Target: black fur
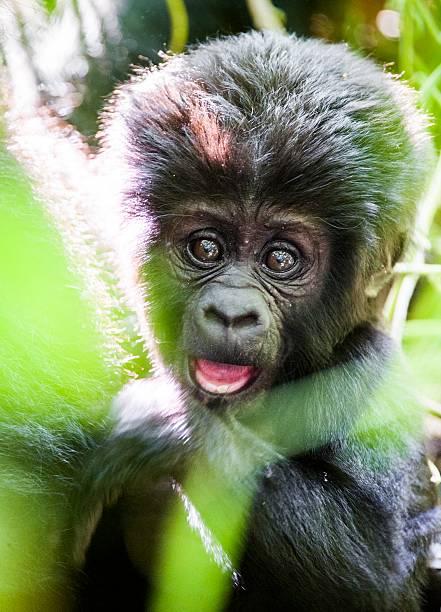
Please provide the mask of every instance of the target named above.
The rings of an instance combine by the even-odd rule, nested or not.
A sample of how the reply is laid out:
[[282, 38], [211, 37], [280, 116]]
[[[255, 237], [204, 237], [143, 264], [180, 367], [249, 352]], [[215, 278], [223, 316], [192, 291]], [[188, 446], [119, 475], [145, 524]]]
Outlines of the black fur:
[[[142, 609], [144, 586], [147, 592], [150, 559], [131, 547], [126, 516], [135, 513], [142, 550], [158, 545], [153, 536], [162, 517], [150, 508], [169, 495], [168, 478], [181, 479], [195, 458], [234, 482], [257, 487], [239, 570], [243, 586], [232, 590], [228, 610], [314, 610], [421, 611], [428, 574], [426, 566], [427, 549], [439, 530], [439, 517], [421, 446], [418, 412], [402, 386], [402, 368], [392, 343], [381, 330], [381, 315], [390, 267], [399, 259], [411, 235], [416, 203], [425, 182], [432, 155], [423, 117], [415, 108], [411, 91], [370, 62], [339, 46], [268, 33], [250, 33], [205, 44], [168, 61], [159, 71], [143, 72], [117, 91], [102, 129], [104, 154], [114, 159], [122, 175], [120, 202], [126, 226], [143, 228], [139, 240], [128, 245], [138, 272], [138, 297], [148, 300], [149, 321], [159, 346], [158, 377], [129, 385], [116, 403], [116, 429], [89, 467], [79, 517], [106, 499], [120, 498], [111, 520], [124, 524], [129, 553], [147, 580], [135, 579], [137, 600], [132, 609]], [[266, 233], [269, 220], [285, 215], [288, 226], [294, 216], [307, 252], [304, 274], [294, 282], [263, 281], [254, 270], [259, 254], [252, 249]], [[258, 365], [264, 373], [255, 393], [213, 398], [205, 395], [191, 383], [183, 363], [188, 354], [211, 360]], [[212, 320], [201, 328], [200, 309], [207, 304], [207, 287], [216, 294], [211, 305], [244, 298], [255, 329], [254, 344], [244, 333], [233, 342], [220, 342]], [[216, 228], [225, 238], [229, 264], [211, 273], [194, 269], [183, 254], [182, 240], [200, 227]], [[104, 596], [108, 610], [116, 605], [111, 584], [100, 590], [95, 575], [103, 574], [111, 542], [102, 527], [93, 541], [86, 566], [89, 576], [82, 608], [95, 610]], [[257, 326], [269, 312], [271, 317], [264, 336], [257, 338]], [[370, 290], [374, 277], [384, 277], [384, 290]]]

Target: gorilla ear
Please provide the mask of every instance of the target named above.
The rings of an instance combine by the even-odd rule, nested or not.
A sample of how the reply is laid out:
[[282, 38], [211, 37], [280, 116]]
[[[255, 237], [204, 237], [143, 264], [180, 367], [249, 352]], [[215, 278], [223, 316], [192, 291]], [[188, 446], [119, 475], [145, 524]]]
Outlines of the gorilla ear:
[[387, 263], [382, 265], [381, 269], [374, 273], [372, 275], [365, 289], [365, 295], [370, 299], [376, 298], [383, 288], [391, 281], [393, 274], [393, 268], [391, 258], [389, 254]]
[[86, 561], [86, 555], [94, 533], [103, 514], [104, 506], [102, 502], [97, 502], [94, 506], [89, 509], [87, 515], [76, 521], [74, 528], [73, 556], [72, 560], [75, 567], [79, 568], [83, 568]]
[[405, 253], [407, 244], [409, 241], [406, 234], [399, 234], [396, 244], [392, 246], [392, 252], [387, 248], [385, 255], [385, 260], [381, 265], [380, 269], [373, 273], [365, 289], [366, 296], [371, 299], [376, 298], [381, 291], [391, 280], [394, 272], [393, 270], [396, 263], [402, 258]]
[[75, 567], [82, 569], [86, 561], [86, 556], [93, 537], [100, 521], [106, 508], [115, 505], [122, 494], [122, 489], [117, 489], [109, 490], [106, 495], [102, 499], [97, 496], [92, 499], [88, 500], [87, 505], [80, 509], [79, 516], [76, 517], [73, 530], [73, 541], [72, 560]]

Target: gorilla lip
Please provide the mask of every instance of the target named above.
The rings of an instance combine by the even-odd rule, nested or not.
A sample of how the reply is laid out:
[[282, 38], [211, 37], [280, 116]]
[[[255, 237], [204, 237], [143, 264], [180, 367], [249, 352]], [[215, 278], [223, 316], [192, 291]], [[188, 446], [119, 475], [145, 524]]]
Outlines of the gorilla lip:
[[258, 368], [250, 365], [238, 365], [218, 362], [201, 359], [195, 359], [193, 363], [195, 380], [202, 389], [207, 392], [218, 395], [235, 393], [241, 391], [255, 380], [259, 373]]

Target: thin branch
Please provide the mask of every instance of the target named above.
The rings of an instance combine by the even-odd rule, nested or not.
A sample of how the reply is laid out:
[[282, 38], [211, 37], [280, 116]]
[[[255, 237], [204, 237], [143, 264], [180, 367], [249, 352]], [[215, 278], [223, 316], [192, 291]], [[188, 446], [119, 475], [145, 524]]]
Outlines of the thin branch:
[[401, 275], [414, 274], [420, 276], [424, 276], [437, 275], [441, 274], [441, 264], [429, 264], [425, 263], [421, 264], [418, 264], [414, 262], [399, 262], [394, 266], [393, 270], [393, 274]]

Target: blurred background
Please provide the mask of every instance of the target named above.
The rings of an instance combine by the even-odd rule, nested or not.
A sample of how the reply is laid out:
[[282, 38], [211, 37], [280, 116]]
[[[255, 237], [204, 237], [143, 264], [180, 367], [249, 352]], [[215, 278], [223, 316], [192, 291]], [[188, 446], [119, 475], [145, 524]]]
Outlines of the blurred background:
[[[34, 116], [42, 106], [75, 128], [93, 152], [101, 113], [108, 95], [136, 67], [158, 63], [165, 52], [182, 52], [187, 45], [213, 37], [256, 28], [278, 29], [346, 44], [398, 74], [418, 90], [419, 104], [429, 113], [438, 160], [428, 192], [422, 194], [414, 242], [406, 261], [397, 266], [385, 314], [394, 337], [401, 342], [410, 363], [417, 395], [425, 411], [433, 461], [441, 450], [441, 166], [441, 2], [437, 0], [303, 0], [0, 0], [0, 293], [0, 565], [0, 603], [0, 610], [64, 610], [53, 585], [61, 580], [57, 533], [63, 530], [72, 464], [71, 451], [87, 431], [101, 426], [112, 396], [143, 365], [127, 364], [136, 348], [108, 343], [115, 336], [114, 291], [104, 262], [98, 271], [92, 262], [97, 246], [90, 253], [82, 242], [84, 224], [78, 212], [70, 221], [68, 250], [45, 214], [47, 203], [52, 217], [67, 217], [88, 178], [85, 160], [67, 143], [73, 134], [64, 128], [65, 139], [46, 140], [44, 125], [37, 123], [31, 127], [25, 147], [8, 147], [2, 139], [11, 114]], [[38, 201], [30, 183], [46, 183], [42, 199]], [[35, 448], [39, 448], [38, 469], [34, 469]], [[30, 154], [34, 164], [19, 166]], [[182, 549], [180, 532], [174, 544]]]
[[[215, 36], [236, 33], [252, 28], [284, 28], [301, 36], [315, 36], [331, 41], [346, 41], [350, 46], [387, 64], [396, 72], [406, 71], [405, 77], [419, 87], [430, 73], [434, 79], [431, 85], [437, 85], [440, 48], [441, 7], [437, 0], [396, 0], [386, 3], [381, 0], [278, 0], [272, 4], [269, 0], [58, 0], [2, 0], [0, 20], [5, 52], [10, 62], [19, 61], [13, 55], [24, 55], [41, 94], [62, 116], [68, 118], [89, 138], [96, 133], [97, 113], [102, 106], [104, 99], [121, 80], [125, 80], [131, 66], [158, 62], [162, 51], [181, 52], [186, 45]], [[425, 100], [433, 112], [440, 102], [434, 89], [429, 97], [426, 89]]]

